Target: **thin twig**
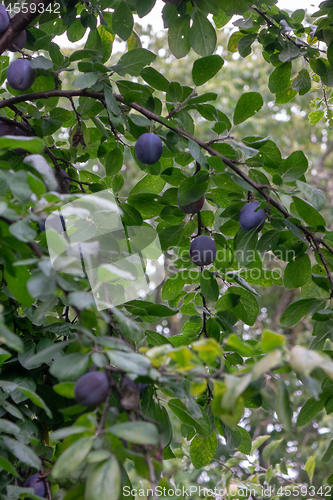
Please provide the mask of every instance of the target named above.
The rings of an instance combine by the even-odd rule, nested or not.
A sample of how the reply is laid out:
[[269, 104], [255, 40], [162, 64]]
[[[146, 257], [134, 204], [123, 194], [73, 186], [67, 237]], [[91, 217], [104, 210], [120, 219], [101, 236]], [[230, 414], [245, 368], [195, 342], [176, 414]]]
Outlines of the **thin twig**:
[[153, 496], [154, 500], [157, 500], [156, 489], [157, 484], [156, 480], [156, 476], [154, 466], [152, 462], [151, 454], [148, 450], [146, 453], [146, 459], [149, 471], [151, 485], [153, 493], [152, 498]]

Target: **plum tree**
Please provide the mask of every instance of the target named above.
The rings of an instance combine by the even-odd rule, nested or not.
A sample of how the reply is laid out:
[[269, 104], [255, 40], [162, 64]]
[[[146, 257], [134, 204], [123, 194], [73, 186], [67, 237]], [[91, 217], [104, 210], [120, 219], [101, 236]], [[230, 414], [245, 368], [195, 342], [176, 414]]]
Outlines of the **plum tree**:
[[12, 52], [16, 52], [19, 49], [23, 49], [26, 43], [27, 39], [27, 37], [26, 30], [22, 30], [22, 31], [18, 33], [18, 34], [14, 39], [10, 45], [9, 44], [8, 50]]
[[204, 204], [205, 200], [205, 195], [204, 195], [196, 201], [191, 203], [187, 205], [181, 205], [179, 202], [179, 198], [177, 194], [177, 200], [179, 208], [184, 212], [188, 214], [196, 213], [200, 212]]
[[191, 243], [189, 251], [190, 257], [193, 263], [199, 266], [203, 266], [211, 264], [215, 259], [217, 251], [216, 245], [213, 239], [208, 236], [204, 235], [200, 235], [195, 238]]
[[7, 28], [9, 24], [10, 19], [6, 8], [5, 5], [1, 4], [0, 5], [0, 33], [4, 32]]
[[78, 379], [75, 385], [74, 390], [74, 395], [76, 402], [84, 406], [96, 406], [102, 403], [105, 399], [107, 395], [109, 388], [109, 382], [107, 376], [104, 372], [97, 371], [93, 371], [85, 374]]
[[261, 204], [257, 201], [252, 201], [243, 206], [243, 207], [240, 211], [239, 217], [239, 221], [242, 228], [246, 233], [257, 226], [257, 231], [260, 231], [263, 227], [265, 223], [265, 211], [262, 209], [255, 211]]
[[7, 71], [7, 79], [8, 83], [13, 89], [18, 90], [25, 90], [29, 88], [33, 83], [35, 79], [35, 69], [31, 68], [30, 61], [26, 59], [17, 59], [10, 64]]
[[[34, 489], [34, 494], [43, 498], [47, 497], [46, 496], [46, 489], [44, 481], [40, 478], [40, 473], [36, 473], [28, 478], [25, 482], [23, 486], [28, 488], [29, 487]], [[31, 498], [26, 499], [31, 500]]]
[[136, 155], [140, 162], [149, 165], [156, 163], [161, 157], [163, 149], [163, 145], [161, 139], [156, 135], [152, 133], [145, 133], [140, 136], [136, 143], [135, 147], [135, 151]]

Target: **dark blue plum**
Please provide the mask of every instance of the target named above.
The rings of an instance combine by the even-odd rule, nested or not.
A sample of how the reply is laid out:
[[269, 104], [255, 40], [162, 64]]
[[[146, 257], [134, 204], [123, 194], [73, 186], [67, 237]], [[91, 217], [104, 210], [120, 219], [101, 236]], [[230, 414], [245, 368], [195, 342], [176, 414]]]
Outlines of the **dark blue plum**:
[[7, 71], [7, 79], [8, 83], [13, 89], [18, 90], [27, 90], [33, 83], [35, 79], [35, 69], [31, 68], [30, 61], [26, 59], [17, 59], [10, 64]]
[[262, 229], [265, 223], [265, 211], [262, 209], [255, 211], [260, 205], [259, 201], [253, 201], [248, 203], [241, 209], [239, 217], [239, 221], [242, 228], [244, 232], [248, 232], [252, 229], [257, 227], [258, 233]]
[[216, 245], [213, 239], [205, 235], [200, 235], [195, 238], [192, 242], [189, 251], [190, 257], [193, 263], [199, 266], [203, 266], [211, 264], [215, 259], [217, 251]]
[[[23, 486], [28, 488], [29, 487], [34, 489], [34, 494], [43, 498], [46, 498], [46, 489], [44, 481], [40, 478], [40, 473], [36, 473], [27, 479]], [[31, 498], [26, 499], [31, 500]]]
[[7, 135], [16, 135], [16, 128], [18, 128], [14, 125], [0, 121], [0, 137]]
[[163, 145], [161, 139], [156, 135], [152, 133], [146, 133], [141, 135], [137, 141], [135, 147], [135, 152], [138, 159], [141, 162], [148, 165], [151, 165], [157, 162], [161, 157], [163, 149]]
[[5, 5], [1, 4], [0, 5], [0, 33], [4, 32], [7, 28], [9, 24], [10, 19], [7, 11]]
[[180, 206], [178, 194], [177, 196], [177, 200], [179, 208], [185, 213], [190, 214], [196, 213], [200, 212], [204, 204], [205, 200], [205, 195], [204, 195], [198, 200], [187, 205], [181, 205]]
[[80, 377], [77, 381], [74, 388], [74, 395], [76, 402], [84, 406], [96, 406], [104, 402], [106, 398], [109, 388], [109, 383], [108, 378], [105, 372], [96, 371], [92, 371]]
[[18, 34], [12, 41], [8, 48], [8, 50], [12, 52], [16, 52], [19, 49], [23, 49], [26, 43], [27, 39], [27, 35], [25, 30], [22, 31], [18, 33]]

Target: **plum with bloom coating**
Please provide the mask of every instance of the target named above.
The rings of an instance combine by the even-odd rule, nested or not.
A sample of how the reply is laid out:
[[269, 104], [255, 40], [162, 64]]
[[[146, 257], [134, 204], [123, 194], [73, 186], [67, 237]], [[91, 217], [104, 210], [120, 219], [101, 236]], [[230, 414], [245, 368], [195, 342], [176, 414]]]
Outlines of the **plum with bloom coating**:
[[241, 226], [244, 232], [248, 232], [252, 229], [257, 227], [258, 233], [262, 229], [265, 223], [265, 211], [262, 209], [255, 211], [261, 204], [257, 201], [253, 201], [243, 206], [244, 207], [240, 210], [239, 221]]
[[177, 196], [177, 200], [179, 208], [185, 213], [189, 214], [196, 213], [200, 212], [204, 204], [205, 200], [205, 195], [204, 195], [198, 200], [187, 205], [181, 205], [180, 206], [178, 194]]
[[213, 239], [205, 235], [200, 235], [195, 238], [192, 242], [189, 251], [190, 257], [193, 263], [199, 266], [203, 266], [211, 264], [215, 259], [217, 251], [216, 245]]
[[7, 79], [8, 83], [13, 89], [18, 90], [25, 90], [29, 88], [33, 83], [35, 79], [35, 69], [31, 68], [30, 61], [26, 59], [17, 59], [10, 64], [7, 71]]
[[9, 24], [10, 19], [7, 11], [5, 5], [1, 4], [0, 5], [0, 33], [4, 32], [7, 28]]
[[[40, 473], [36, 473], [28, 478], [25, 482], [23, 486], [29, 488], [29, 487], [34, 489], [34, 494], [43, 498], [47, 497], [46, 496], [46, 489], [44, 481], [40, 478]], [[33, 500], [30, 498], [26, 499], [29, 500]]]
[[18, 33], [18, 34], [12, 41], [8, 48], [8, 50], [12, 52], [16, 52], [19, 49], [23, 49], [26, 43], [27, 39], [27, 37], [26, 30], [23, 30]]
[[161, 139], [156, 135], [152, 133], [145, 133], [140, 136], [135, 145], [135, 152], [138, 159], [141, 162], [148, 165], [151, 165], [157, 162], [161, 157], [163, 149], [163, 145]]
[[74, 390], [74, 395], [76, 402], [84, 406], [96, 406], [100, 404], [105, 401], [108, 391], [109, 387], [109, 383], [108, 378], [105, 372], [96, 371], [92, 371], [85, 374], [78, 379], [75, 385]]

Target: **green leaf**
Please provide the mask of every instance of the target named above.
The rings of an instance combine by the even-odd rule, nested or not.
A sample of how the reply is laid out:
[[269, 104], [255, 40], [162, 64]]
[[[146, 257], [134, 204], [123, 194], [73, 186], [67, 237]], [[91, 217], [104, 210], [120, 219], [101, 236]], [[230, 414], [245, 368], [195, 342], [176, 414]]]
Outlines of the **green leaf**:
[[193, 23], [190, 29], [189, 39], [191, 46], [196, 53], [202, 56], [208, 56], [212, 54], [215, 49], [217, 40], [216, 32], [209, 20], [207, 19], [206, 15], [199, 11], [196, 11], [193, 19]]
[[293, 326], [297, 323], [306, 315], [311, 311], [314, 312], [324, 306], [325, 302], [324, 300], [318, 300], [310, 298], [311, 299], [302, 299], [295, 302], [289, 305], [282, 315], [280, 321], [281, 325], [287, 327]]
[[196, 175], [189, 177], [182, 182], [179, 187], [178, 192], [179, 201], [180, 205], [187, 205], [191, 203], [199, 200], [205, 193], [207, 189], [209, 177], [208, 173], [203, 171], [199, 171]]
[[155, 69], [150, 67], [147, 67], [142, 70], [140, 75], [148, 84], [149, 85], [158, 90], [167, 92], [168, 90], [169, 84], [170, 82], [159, 72]]
[[127, 372], [133, 373], [144, 376], [148, 374], [149, 369], [151, 368], [151, 364], [150, 360], [146, 357], [142, 355], [136, 353], [132, 353], [116, 352], [108, 351], [107, 354], [113, 364], [123, 370]]
[[21, 148], [31, 153], [42, 153], [45, 147], [44, 143], [42, 139], [38, 137], [24, 137], [4, 136], [0, 138], [0, 149], [12, 149]]
[[85, 495], [85, 500], [96, 500], [97, 497], [100, 500], [110, 500], [110, 492], [112, 492], [112, 497], [114, 500], [118, 500], [121, 492], [121, 472], [117, 459], [113, 457], [97, 465], [96, 468], [89, 475], [86, 482]]
[[107, 177], [108, 176], [112, 176], [116, 174], [121, 170], [123, 162], [123, 154], [119, 147], [117, 147], [111, 150], [110, 150], [105, 159], [104, 165], [105, 167]]
[[190, 449], [190, 455], [193, 465], [195, 469], [199, 469], [210, 464], [213, 457], [214, 457], [217, 447], [217, 437], [214, 431], [210, 436], [202, 438], [203, 437], [195, 436], [191, 442]]
[[168, 227], [159, 232], [159, 237], [161, 248], [163, 251], [167, 250], [171, 247], [177, 246], [181, 240], [184, 234], [184, 224], [178, 224], [180, 225], [176, 225]]
[[215, 301], [218, 299], [219, 293], [219, 289], [218, 284], [214, 275], [207, 270], [206, 269], [201, 273], [200, 282], [200, 286], [201, 292], [205, 299]]
[[291, 75], [291, 62], [287, 62], [274, 69], [269, 78], [268, 86], [270, 91], [275, 94], [280, 92], [284, 90], [285, 88], [289, 87]]
[[121, 39], [126, 41], [131, 35], [134, 23], [132, 13], [126, 2], [127, 1], [121, 1], [116, 7], [113, 13], [112, 18], [112, 29]]
[[270, 435], [262, 435], [264, 436], [259, 436], [254, 440], [252, 444], [251, 455], [253, 455], [254, 451], [260, 447], [265, 441], [270, 438]]
[[282, 334], [277, 333], [267, 329], [264, 329], [262, 332], [260, 344], [263, 352], [267, 353], [283, 345], [285, 338], [286, 337]]
[[81, 75], [80, 75], [73, 81], [72, 85], [77, 88], [79, 89], [83, 89], [91, 87], [97, 82], [99, 74], [95, 72], [88, 72], [90, 73], [85, 73]]
[[84, 437], [74, 442], [74, 443], [68, 448], [63, 452], [57, 460], [52, 470], [52, 477], [55, 479], [61, 479], [68, 476], [84, 462], [93, 445], [94, 437]]
[[306, 403], [302, 406], [301, 410], [298, 415], [296, 424], [300, 427], [307, 424], [320, 412], [321, 412], [325, 405], [325, 399], [320, 399], [318, 402], [314, 397], [308, 399]]
[[146, 49], [141, 48], [137, 48], [130, 51], [124, 54], [120, 59], [117, 65], [112, 68], [121, 76], [125, 76], [126, 72], [127, 73], [132, 76], [139, 76], [144, 67], [152, 63], [156, 58], [155, 54], [150, 51]]
[[249, 92], [242, 95], [237, 102], [236, 106], [233, 119], [235, 125], [239, 124], [243, 122], [252, 116], [260, 110], [263, 105], [263, 100], [261, 95], [257, 92]]
[[135, 444], [148, 445], [154, 445], [158, 444], [159, 437], [157, 428], [153, 423], [145, 422], [138, 421], [136, 422], [126, 422], [117, 424], [106, 429], [106, 431], [111, 433], [117, 436], [121, 439], [123, 439]]
[[16, 435], [20, 433], [20, 429], [17, 425], [10, 421], [5, 419], [0, 419], [0, 432], [5, 433], [13, 434]]
[[89, 356], [82, 353], [72, 353], [61, 357], [55, 360], [52, 365], [50, 369], [50, 373], [54, 376], [61, 380], [64, 379], [75, 379], [79, 376], [83, 374], [86, 369], [88, 365], [89, 360]]
[[297, 419], [296, 425], [298, 426], [302, 426], [307, 424], [314, 418], [315, 418], [318, 413], [323, 410], [325, 403], [325, 399], [323, 399], [317, 400], [313, 397], [306, 401], [306, 402], [301, 409]]
[[284, 46], [283, 50], [280, 52], [279, 56], [279, 60], [284, 63], [290, 61], [291, 61], [300, 56], [301, 54], [300, 48], [294, 43], [292, 41], [286, 40]]
[[306, 223], [316, 228], [319, 226], [326, 226], [326, 222], [322, 215], [309, 203], [297, 197], [293, 197], [293, 201], [295, 205], [297, 212]]
[[194, 427], [198, 434], [205, 437], [211, 435], [211, 425], [209, 421], [202, 416], [196, 415], [194, 418], [193, 412], [190, 407], [186, 407], [183, 402], [178, 399], [172, 399], [168, 401], [168, 406], [179, 419], [183, 423], [191, 427]]
[[284, 381], [280, 380], [279, 383], [276, 397], [275, 402], [275, 409], [277, 413], [279, 420], [282, 424], [284, 429], [291, 432], [292, 426], [292, 420], [293, 412], [290, 403], [288, 389]]
[[166, 183], [160, 176], [151, 175], [147, 174], [138, 182], [135, 185], [132, 189], [129, 194], [130, 195], [142, 192], [147, 193], [153, 193], [157, 194], [162, 191]]
[[22, 340], [16, 335], [9, 330], [4, 324], [0, 322], [0, 343], [2, 343], [15, 350], [19, 352], [23, 352], [24, 350], [24, 345]]
[[175, 19], [172, 24], [169, 28], [168, 33], [168, 41], [169, 47], [173, 55], [178, 59], [185, 57], [188, 53], [191, 47], [189, 39], [190, 31], [190, 20], [189, 16], [184, 16]]
[[284, 182], [292, 182], [298, 179], [303, 176], [303, 174], [307, 171], [308, 165], [308, 161], [306, 157], [302, 151], [295, 151], [282, 162], [278, 170], [279, 175], [281, 175]]
[[325, 463], [325, 462], [329, 462], [333, 455], [333, 439], [332, 439], [323, 456], [321, 460], [321, 461]]
[[254, 228], [248, 232], [243, 234], [237, 242], [237, 246], [235, 249], [235, 253], [237, 261], [240, 267], [247, 266], [255, 260], [255, 250], [257, 245], [257, 241], [258, 237], [257, 228]]
[[248, 455], [251, 453], [252, 443], [250, 434], [243, 427], [239, 426], [238, 425], [238, 429], [241, 435], [242, 440], [240, 445], [238, 446], [238, 450], [242, 453]]
[[142, 18], [146, 16], [153, 8], [156, 0], [137, 0], [136, 5], [137, 14], [138, 14], [140, 18]]
[[314, 125], [321, 121], [324, 117], [325, 112], [322, 110], [317, 110], [309, 113], [308, 117], [309, 119], [309, 123], [310, 125]]
[[251, 49], [252, 43], [256, 40], [257, 36], [258, 35], [254, 35], [250, 34], [252, 35], [246, 35], [241, 38], [240, 39], [238, 43], [238, 49], [239, 53], [243, 58], [247, 56], [251, 53], [252, 47]]
[[292, 89], [298, 91], [299, 95], [303, 95], [310, 91], [311, 87], [311, 78], [307, 70], [306, 69], [302, 69], [298, 74], [296, 78], [292, 81], [291, 86]]
[[[9, 473], [16, 477], [18, 476], [18, 473], [14, 467], [7, 459], [2, 456], [0, 456], [0, 467]], [[19, 430], [20, 432], [20, 429]]]
[[298, 188], [301, 192], [316, 210], [320, 211], [321, 209], [325, 207], [326, 203], [326, 200], [324, 192], [304, 182], [300, 181], [297, 180], [296, 183]]
[[269, 461], [270, 457], [272, 454], [278, 447], [283, 440], [283, 438], [280, 438], [282, 439], [272, 441], [267, 445], [265, 447], [262, 454], [263, 458], [265, 461]]
[[284, 286], [288, 289], [298, 288], [302, 286], [311, 279], [311, 262], [309, 257], [306, 253], [302, 255], [297, 257], [293, 260], [288, 263], [285, 270], [284, 275]]
[[217, 301], [216, 306], [216, 310], [232, 310], [232, 313], [240, 319], [247, 325], [253, 325], [255, 322], [259, 313], [259, 306], [256, 298], [250, 292], [240, 287], [232, 286], [228, 288], [228, 289], [222, 297]]
[[33, 59], [32, 60], [30, 63], [31, 68], [38, 69], [47, 70], [52, 68], [53, 66], [53, 62], [49, 59], [46, 58], [42, 56], [38, 56]]
[[248, 10], [249, 10], [249, 1], [247, 0], [223, 0], [223, 2], [222, 7], [224, 12], [229, 16], [231, 16], [235, 14], [239, 14], [241, 15]]
[[307, 473], [310, 480], [311, 485], [312, 484], [313, 474], [314, 476], [315, 464], [316, 457], [315, 455], [311, 455], [307, 460], [304, 468]]
[[8, 287], [18, 301], [23, 305], [27, 307], [30, 307], [34, 301], [34, 298], [30, 296], [27, 287], [26, 282], [30, 279], [31, 275], [28, 270], [25, 266], [19, 266], [15, 268], [15, 275], [10, 274], [6, 268], [4, 270], [4, 277], [6, 281]]
[[225, 61], [218, 55], [212, 55], [210, 56], [204, 57], [195, 61], [193, 65], [192, 72], [192, 77], [193, 83], [197, 86], [203, 85], [205, 83], [216, 75], [222, 67]]
[[186, 284], [186, 280], [183, 277], [183, 272], [178, 272], [180, 273], [175, 273], [170, 276], [166, 281], [163, 286], [162, 293], [162, 300], [171, 300], [176, 299], [183, 289], [185, 284]]
[[29, 466], [33, 467], [39, 471], [41, 465], [41, 461], [34, 451], [30, 448], [24, 444], [18, 441], [8, 437], [2, 437], [4, 443], [6, 448], [20, 461]]

